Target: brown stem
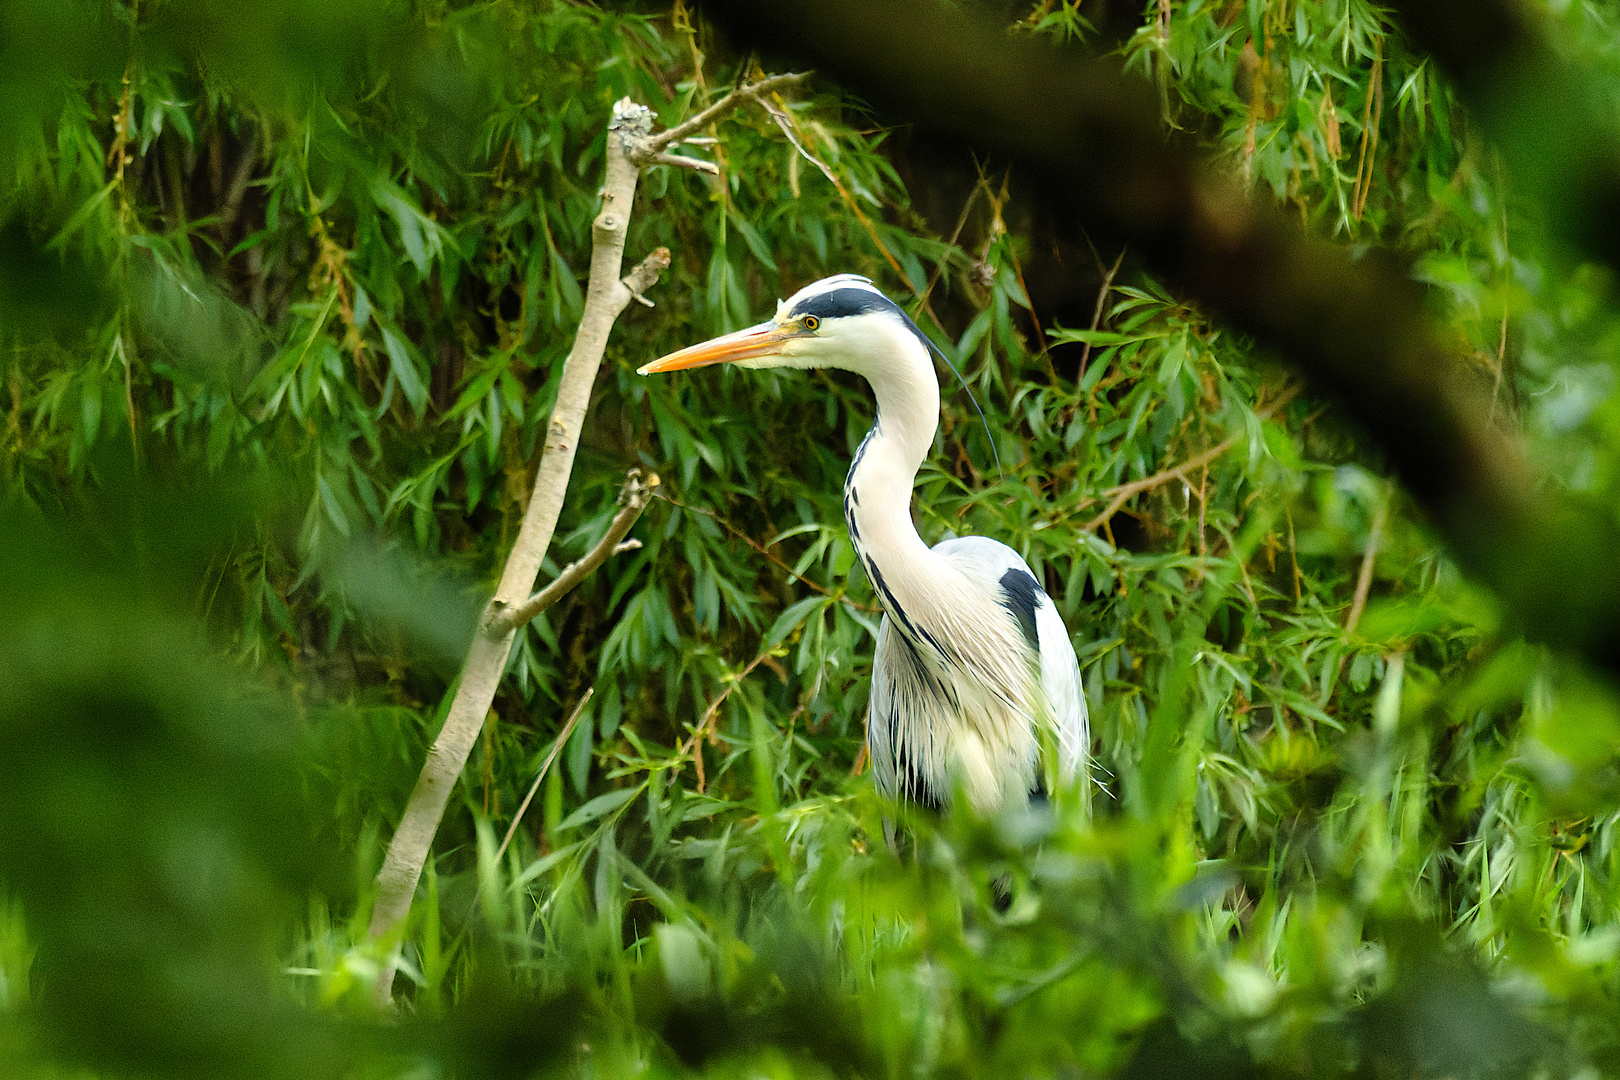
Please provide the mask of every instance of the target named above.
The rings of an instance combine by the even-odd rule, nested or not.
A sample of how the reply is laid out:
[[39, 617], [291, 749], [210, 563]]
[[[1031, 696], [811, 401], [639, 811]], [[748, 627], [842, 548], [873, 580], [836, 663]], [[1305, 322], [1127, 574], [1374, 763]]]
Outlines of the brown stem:
[[679, 124], [645, 140], [638, 153], [655, 154], [704, 128], [750, 100], [757, 100], [761, 95], [799, 83], [805, 79], [808, 73], [788, 73], [767, 78], [738, 88], [719, 101]]
[[771, 651], [768, 646], [729, 682], [725, 689], [709, 705], [687, 743], [680, 750], [681, 757], [692, 753], [697, 777], [697, 790], [701, 793], [705, 791], [706, 780], [700, 743], [706, 737], [713, 741], [712, 731], [721, 706], [738, 686], [764, 661]]
[[1358, 220], [1362, 217], [1371, 188], [1378, 142], [1378, 128], [1381, 121], [1382, 94], [1383, 41], [1381, 36], [1375, 40], [1376, 49], [1363, 116], [1363, 131], [1357, 165], [1356, 183], [1352, 195], [1352, 213]]
[[820, 158], [808, 150], [790, 113], [761, 98], [760, 103], [798, 153], [817, 168], [833, 186], [847, 208], [863, 227], [881, 254], [900, 279], [911, 286], [897, 259], [878, 233], [875, 227], [854, 196], [832, 168]]
[[1376, 507], [1362, 561], [1352, 602], [1345, 625], [1345, 635], [1353, 635], [1363, 613], [1370, 590], [1376, 559], [1387, 517], [1388, 508], [1394, 492], [1394, 483], [1392, 479], [1386, 485], [1384, 495]]
[[585, 692], [554, 742], [525, 797], [518, 808], [493, 860], [497, 865], [510, 844], [521, 820], [539, 787], [561, 750], [565, 746], [594, 694], [594, 687], [590, 687]]
[[[1114, 279], [1122, 263], [1125, 253], [1123, 248], [1111, 268], [1106, 273], [1099, 291], [1090, 328], [1093, 334], [1099, 329], [1101, 317]], [[1077, 377], [1077, 382], [1084, 378], [1093, 344], [1088, 340], [1084, 345]]]

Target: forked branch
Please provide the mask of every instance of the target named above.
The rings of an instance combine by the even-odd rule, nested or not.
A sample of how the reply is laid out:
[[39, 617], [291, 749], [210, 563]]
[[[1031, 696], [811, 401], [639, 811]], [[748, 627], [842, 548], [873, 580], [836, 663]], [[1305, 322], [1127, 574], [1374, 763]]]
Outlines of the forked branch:
[[482, 630], [487, 635], [497, 637], [510, 633], [527, 624], [562, 598], [614, 554], [641, 547], [639, 541], [625, 541], [625, 537], [645, 508], [661, 479], [655, 474], [649, 474], [644, 481], [640, 469], [631, 469], [619, 499], [624, 506], [615, 516], [603, 537], [587, 555], [566, 567], [546, 588], [534, 594], [521, 604], [509, 607], [498, 600], [492, 603], [490, 615]]
[[[630, 302], [653, 284], [669, 262], [668, 251], [656, 251], [627, 276], [621, 277], [623, 256], [640, 168], [631, 153], [650, 134], [652, 112], [626, 98], [615, 104], [608, 132], [608, 149], [600, 209], [593, 222], [590, 273], [583, 315], [562, 373], [530, 499], [491, 605], [517, 607], [529, 597], [558, 520], [595, 379], [613, 323]], [[516, 624], [499, 632], [475, 634], [444, 724], [431, 749], [390, 844], [378, 877], [378, 893], [368, 930], [369, 938], [387, 948], [373, 992], [378, 1007], [388, 1006], [404, 925], [421, 873], [450, 796], [489, 713], [516, 631]]]
[[[761, 100], [762, 96], [802, 82], [809, 73], [788, 73], [769, 77], [735, 89], [719, 101], [677, 125], [646, 139], [633, 153], [643, 165], [657, 162], [656, 156], [669, 147], [698, 132], [749, 101]], [[695, 159], [680, 159], [677, 163], [686, 164]]]
[[625, 98], [613, 106], [599, 212], [593, 222], [590, 273], [583, 315], [564, 367], [527, 509], [479, 633], [474, 636], [447, 715], [390, 844], [381, 870], [368, 935], [385, 953], [373, 994], [380, 1008], [388, 1005], [406, 917], [445, 807], [489, 712], [517, 630], [576, 584], [621, 545], [658, 481], [654, 476], [643, 482], [634, 474], [626, 490], [626, 504], [597, 548], [541, 592], [530, 595], [559, 517], [595, 379], [613, 323], [632, 300], [650, 304], [642, 295], [671, 263], [668, 249], [658, 249], [621, 278], [623, 256], [638, 178], [643, 167], [658, 163], [713, 169], [708, 163], [665, 153], [664, 149], [759, 94], [799, 81], [800, 75], [771, 77], [740, 88], [681, 125], [653, 136], [651, 111]]

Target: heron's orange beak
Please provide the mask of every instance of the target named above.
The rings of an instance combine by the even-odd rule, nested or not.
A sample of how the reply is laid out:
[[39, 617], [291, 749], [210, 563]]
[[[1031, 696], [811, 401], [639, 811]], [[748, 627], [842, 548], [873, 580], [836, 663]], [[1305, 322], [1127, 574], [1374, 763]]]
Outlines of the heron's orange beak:
[[780, 353], [785, 343], [801, 335], [797, 330], [777, 326], [774, 322], [767, 322], [686, 348], [660, 358], [639, 368], [638, 373], [643, 375], [688, 369]]

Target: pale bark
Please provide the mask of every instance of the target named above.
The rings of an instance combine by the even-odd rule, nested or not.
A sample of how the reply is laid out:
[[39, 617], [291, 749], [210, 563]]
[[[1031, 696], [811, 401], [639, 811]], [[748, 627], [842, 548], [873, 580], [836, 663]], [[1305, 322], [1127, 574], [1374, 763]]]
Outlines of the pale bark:
[[[498, 607], [514, 607], [528, 599], [558, 520], [592, 388], [612, 325], [629, 301], [653, 283], [669, 262], [669, 252], [660, 249], [622, 282], [620, 269], [640, 166], [632, 155], [640, 153], [651, 128], [652, 112], [626, 99], [616, 105], [609, 129], [606, 173], [600, 210], [592, 225], [593, 245], [585, 307], [576, 340], [566, 360], [528, 507], [484, 624]], [[385, 857], [368, 932], [372, 940], [388, 940], [393, 947], [375, 986], [376, 1003], [385, 1007], [391, 998], [399, 936], [444, 809], [489, 712], [517, 627], [506, 623], [495, 633], [479, 631], [472, 642], [448, 716], [432, 748]]]
[[628, 303], [656, 282], [671, 261], [668, 249], [658, 249], [623, 279], [619, 278], [639, 170], [656, 163], [714, 170], [709, 163], [664, 152], [665, 148], [745, 102], [803, 78], [785, 74], [742, 87], [687, 122], [653, 137], [651, 111], [625, 98], [615, 105], [610, 126], [601, 207], [593, 223], [589, 281], [578, 335], [566, 360], [532, 492], [516, 541], [470, 648], [447, 718], [431, 749], [378, 874], [378, 893], [367, 933], [390, 947], [373, 992], [379, 1008], [388, 1006], [405, 921], [425, 862], [451, 793], [484, 724], [517, 631], [612, 554], [644, 506], [657, 477], [631, 481], [626, 490], [627, 506], [614, 520], [608, 539], [541, 593], [530, 595], [559, 517], [594, 382], [613, 323]]

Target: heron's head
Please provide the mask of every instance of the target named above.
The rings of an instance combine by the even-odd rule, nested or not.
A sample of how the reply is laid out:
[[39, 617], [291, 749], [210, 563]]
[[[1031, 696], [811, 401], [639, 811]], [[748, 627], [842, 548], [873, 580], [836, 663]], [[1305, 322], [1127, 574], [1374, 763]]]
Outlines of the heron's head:
[[918, 355], [929, 367], [926, 339], [903, 311], [863, 276], [842, 273], [814, 282], [780, 303], [773, 320], [678, 351], [640, 367], [639, 374], [661, 373], [730, 362], [743, 367], [843, 368], [871, 377], [883, 364], [914, 363]]

